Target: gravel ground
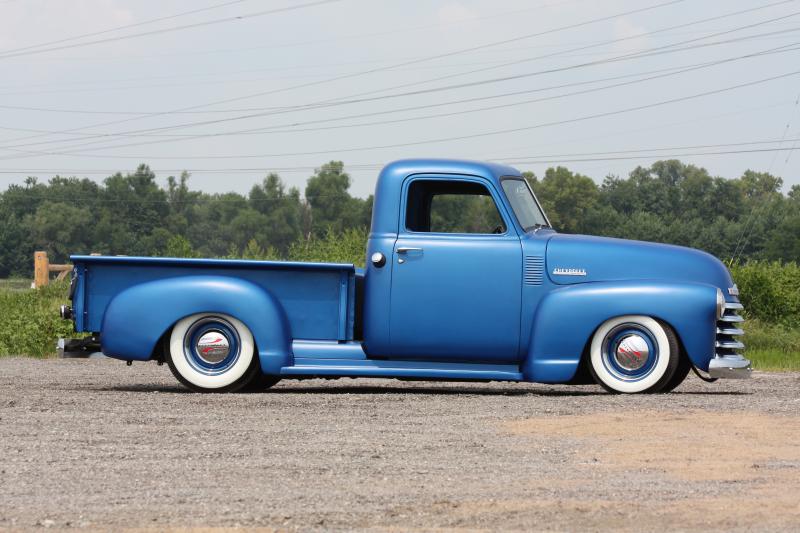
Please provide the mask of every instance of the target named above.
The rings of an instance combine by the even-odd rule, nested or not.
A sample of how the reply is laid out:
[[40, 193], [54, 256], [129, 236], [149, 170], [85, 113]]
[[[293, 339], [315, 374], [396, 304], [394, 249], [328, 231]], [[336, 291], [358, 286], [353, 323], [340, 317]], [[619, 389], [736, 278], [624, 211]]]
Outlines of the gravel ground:
[[265, 393], [218, 395], [189, 394], [175, 382], [167, 367], [144, 362], [129, 367], [112, 360], [44, 360], [0, 358], [0, 529], [72, 528], [157, 531], [240, 526], [273, 530], [656, 530], [799, 530], [800, 519], [800, 373], [756, 373], [751, 381], [721, 381], [711, 386], [691, 377], [672, 395], [612, 396], [593, 386], [575, 387], [528, 384], [403, 382], [392, 380], [284, 381]]

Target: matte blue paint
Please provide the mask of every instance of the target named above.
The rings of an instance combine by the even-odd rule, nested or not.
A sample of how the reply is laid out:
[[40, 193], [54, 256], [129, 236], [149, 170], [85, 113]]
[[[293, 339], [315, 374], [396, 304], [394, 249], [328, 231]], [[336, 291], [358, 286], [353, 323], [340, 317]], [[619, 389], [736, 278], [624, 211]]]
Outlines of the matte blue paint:
[[395, 361], [368, 359], [361, 360], [314, 358], [296, 358], [294, 366], [281, 369], [281, 376], [303, 376], [307, 375], [363, 377], [397, 377], [443, 379], [465, 379], [511, 381], [520, 381], [522, 377], [516, 365], [492, 365], [421, 361]]
[[113, 298], [107, 307], [100, 330], [102, 351], [108, 356], [126, 360], [149, 360], [157, 342], [178, 320], [197, 313], [220, 313], [232, 316], [243, 322], [252, 332], [258, 351], [262, 370], [266, 373], [278, 373], [281, 367], [290, 365], [292, 360], [290, 343], [291, 335], [290, 324], [279, 300], [267, 290], [248, 281], [231, 277], [195, 275], [146, 282], [125, 289]]
[[567, 285], [552, 290], [541, 300], [532, 325], [532, 341], [522, 369], [527, 380], [556, 383], [570, 380], [574, 376], [581, 356], [595, 330], [609, 318], [626, 315], [647, 315], [665, 321], [676, 330], [690, 358], [699, 368], [706, 369], [714, 352], [716, 288], [706, 284], [623, 281]]
[[[565, 382], [574, 377], [580, 360], [596, 328], [611, 317], [632, 314], [650, 315], [673, 326], [692, 362], [704, 371], [714, 353], [716, 289], [721, 288], [729, 301], [737, 301], [726, 292], [734, 284], [726, 267], [707, 253], [680, 247], [579, 235], [561, 235], [547, 228], [525, 233], [499, 185], [502, 178], [521, 175], [511, 167], [467, 161], [435, 160], [404, 160], [385, 166], [377, 181], [365, 269], [341, 264], [123, 257], [74, 256], [77, 286], [73, 298], [76, 330], [101, 333], [103, 351], [109, 356], [132, 360], [149, 359], [158, 339], [183, 317], [200, 312], [225, 313], [243, 321], [254, 335], [264, 373], [288, 376], [363, 376], [441, 379], [484, 379]], [[416, 233], [405, 228], [405, 206], [408, 186], [416, 179], [471, 181], [485, 185], [508, 229], [504, 235]], [[363, 281], [361, 323], [356, 325], [356, 278]], [[380, 268], [368, 261], [374, 252], [385, 255], [386, 264]], [[579, 269], [583, 276], [560, 276], [555, 269]], [[423, 248], [422, 252], [398, 255], [397, 247]], [[354, 331], [363, 331], [363, 339], [354, 338]]]
[[228, 277], [247, 281], [268, 291], [279, 301], [291, 324], [295, 338], [352, 340], [354, 308], [353, 290], [355, 271], [353, 265], [335, 265], [249, 261], [239, 261], [157, 258], [118, 257], [72, 256], [76, 268], [88, 270], [88, 277], [83, 285], [91, 292], [91, 305], [83, 309], [88, 312], [81, 331], [99, 331], [106, 307], [114, 296], [127, 288], [150, 281], [198, 275]]
[[292, 350], [295, 358], [338, 359], [344, 359], [363, 360], [368, 359], [361, 342], [352, 342], [343, 343], [331, 341], [320, 341], [294, 340], [292, 343]]

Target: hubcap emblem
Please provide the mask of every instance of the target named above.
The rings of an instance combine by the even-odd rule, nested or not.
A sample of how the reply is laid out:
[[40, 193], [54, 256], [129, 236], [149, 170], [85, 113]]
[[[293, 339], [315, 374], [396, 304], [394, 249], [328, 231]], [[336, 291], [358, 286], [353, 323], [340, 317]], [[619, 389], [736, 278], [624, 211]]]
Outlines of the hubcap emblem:
[[635, 371], [640, 369], [647, 363], [649, 356], [649, 348], [647, 343], [644, 338], [635, 334], [624, 337], [617, 345], [614, 353], [617, 364], [624, 369], [630, 371]]
[[210, 331], [201, 336], [196, 345], [196, 351], [199, 357], [208, 363], [215, 364], [224, 360], [228, 355], [230, 351], [230, 345], [228, 339], [221, 333], [214, 331]]

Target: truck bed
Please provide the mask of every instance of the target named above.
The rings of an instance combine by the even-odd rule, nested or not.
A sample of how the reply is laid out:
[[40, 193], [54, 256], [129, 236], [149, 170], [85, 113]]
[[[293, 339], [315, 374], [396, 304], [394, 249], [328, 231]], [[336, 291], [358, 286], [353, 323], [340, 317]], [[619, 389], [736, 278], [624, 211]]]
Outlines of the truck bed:
[[[264, 289], [280, 302], [287, 316], [293, 339], [349, 341], [353, 339], [355, 315], [355, 266], [350, 264], [210, 259], [194, 259], [76, 255], [70, 258], [75, 266], [74, 272], [76, 292], [73, 301], [76, 330], [86, 332], [100, 332], [106, 309], [113, 298], [128, 288], [151, 281], [190, 276], [227, 276], [248, 281]], [[153, 305], [165, 305], [155, 300]]]

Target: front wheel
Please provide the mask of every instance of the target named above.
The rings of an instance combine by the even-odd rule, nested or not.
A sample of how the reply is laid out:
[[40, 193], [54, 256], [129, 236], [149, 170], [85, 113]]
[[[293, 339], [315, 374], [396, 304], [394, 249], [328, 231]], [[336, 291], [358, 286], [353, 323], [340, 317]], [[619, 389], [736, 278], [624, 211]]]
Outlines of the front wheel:
[[165, 349], [165, 358], [171, 371], [182, 384], [197, 392], [234, 392], [246, 386], [260, 373], [259, 361], [255, 354], [255, 343], [251, 332], [242, 322], [233, 317], [223, 314], [201, 313], [184, 318], [174, 325]]
[[600, 326], [592, 338], [590, 349], [590, 369], [595, 381], [609, 391], [617, 393], [652, 393], [661, 391], [669, 384], [679, 368], [681, 355], [677, 337], [672, 329], [666, 324], [651, 317], [639, 315], [628, 315], [609, 319]]

